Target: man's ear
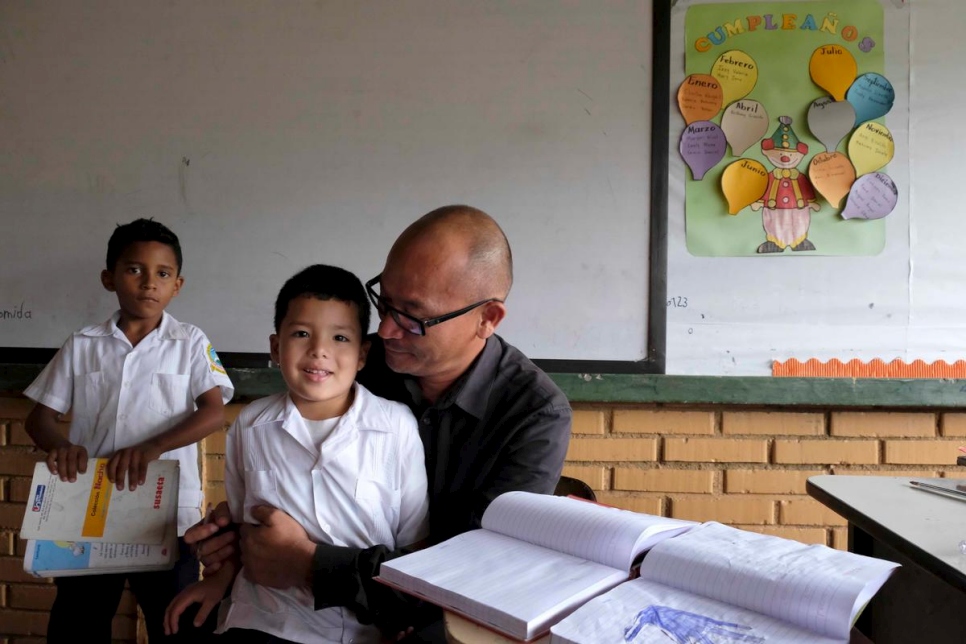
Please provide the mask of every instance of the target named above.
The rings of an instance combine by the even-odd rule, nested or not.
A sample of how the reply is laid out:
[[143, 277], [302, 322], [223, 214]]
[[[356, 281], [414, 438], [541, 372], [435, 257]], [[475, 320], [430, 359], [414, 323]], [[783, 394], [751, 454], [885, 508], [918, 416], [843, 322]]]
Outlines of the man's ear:
[[278, 365], [279, 363], [279, 340], [277, 334], [271, 334], [269, 339], [270, 341], [270, 359]]
[[477, 337], [485, 340], [493, 334], [500, 323], [506, 317], [506, 306], [501, 302], [490, 302], [482, 307], [481, 315], [477, 331]]
[[371, 342], [367, 340], [361, 343], [360, 347], [358, 364], [357, 371], [361, 371], [364, 367], [366, 363], [368, 353], [371, 347]]
[[104, 288], [110, 292], [114, 292], [115, 288], [113, 276], [113, 272], [105, 269], [100, 273], [101, 282]]

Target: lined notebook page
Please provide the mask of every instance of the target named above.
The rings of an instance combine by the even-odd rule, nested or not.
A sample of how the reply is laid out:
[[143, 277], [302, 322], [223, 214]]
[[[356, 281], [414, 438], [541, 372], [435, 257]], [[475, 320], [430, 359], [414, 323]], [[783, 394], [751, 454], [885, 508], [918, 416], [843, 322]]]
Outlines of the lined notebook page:
[[848, 639], [828, 638], [754, 612], [650, 582], [642, 578], [622, 584], [587, 603], [551, 629], [551, 644], [585, 644], [589, 642], [641, 644], [670, 644], [674, 642], [705, 642], [743, 644], [847, 644]]
[[802, 544], [798, 542], [736, 529], [710, 521], [680, 537], [655, 545], [641, 566], [641, 577], [654, 582], [751, 610], [829, 637], [847, 640], [855, 616], [898, 565], [894, 563], [836, 550], [823, 546]]
[[[627, 579], [627, 572], [547, 549], [486, 530], [475, 530], [455, 537], [433, 547], [382, 563], [379, 576], [389, 582], [409, 588], [430, 601], [461, 612], [476, 620], [513, 633], [516, 638], [524, 638], [547, 627], [561, 610], [571, 609], [587, 599]], [[530, 634], [518, 630], [530, 623]]]
[[509, 492], [500, 496], [489, 505], [482, 519], [483, 528], [555, 550], [594, 561], [629, 572], [636, 556], [660, 540], [682, 533], [697, 525], [693, 522], [636, 513], [571, 498], [520, 492]]

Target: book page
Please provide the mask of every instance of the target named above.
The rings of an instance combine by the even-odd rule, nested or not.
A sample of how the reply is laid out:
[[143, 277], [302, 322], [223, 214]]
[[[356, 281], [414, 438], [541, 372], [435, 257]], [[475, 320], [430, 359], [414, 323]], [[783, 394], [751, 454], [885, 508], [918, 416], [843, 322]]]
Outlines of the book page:
[[847, 640], [855, 617], [899, 564], [815, 545], [806, 545], [792, 540], [736, 529], [710, 521], [680, 537], [663, 542], [652, 549], [641, 565], [640, 576], [653, 582], [754, 611], [828, 637]]
[[482, 524], [484, 528], [554, 550], [590, 560], [629, 572], [636, 557], [659, 541], [686, 531], [698, 524], [694, 522], [636, 513], [577, 499], [517, 491], [505, 493], [491, 503], [484, 514]]
[[550, 644], [585, 644], [589, 642], [625, 642], [629, 644], [670, 644], [674, 642], [694, 642], [721, 644], [846, 644], [848, 639], [823, 637], [790, 624], [747, 610], [641, 579], [637, 579], [622, 584], [587, 603], [562, 621], [552, 627]]
[[518, 639], [526, 639], [545, 629], [558, 618], [587, 599], [627, 579], [628, 572], [550, 550], [487, 530], [477, 530], [459, 535], [433, 547], [385, 562], [381, 565], [379, 578], [434, 603], [455, 610]]

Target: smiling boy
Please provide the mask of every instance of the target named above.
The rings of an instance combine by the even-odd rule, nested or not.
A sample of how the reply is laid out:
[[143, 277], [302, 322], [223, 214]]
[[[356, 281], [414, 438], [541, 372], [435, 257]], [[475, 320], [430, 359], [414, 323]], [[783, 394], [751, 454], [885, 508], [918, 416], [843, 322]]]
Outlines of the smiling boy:
[[[301, 525], [310, 538], [305, 555], [311, 557], [316, 543], [365, 548], [381, 544], [408, 546], [424, 538], [428, 531], [428, 498], [423, 449], [414, 416], [407, 406], [375, 396], [355, 381], [357, 372], [364, 366], [369, 346], [365, 339], [370, 313], [366, 292], [356, 276], [340, 268], [314, 264], [286, 281], [275, 302], [275, 333], [270, 336], [271, 357], [279, 366], [288, 391], [255, 401], [244, 409], [229, 431], [226, 446], [225, 488], [233, 521], [258, 524], [260, 504], [282, 509]], [[377, 642], [382, 638], [378, 628], [362, 624], [351, 610], [337, 606], [318, 609], [308, 583], [280, 590], [250, 582], [233, 561], [179, 595], [169, 607], [166, 627], [173, 633], [185, 608], [200, 602], [195, 625], [200, 626], [231, 585], [231, 596], [219, 611], [218, 630], [222, 644], [254, 644], [286, 642]]]

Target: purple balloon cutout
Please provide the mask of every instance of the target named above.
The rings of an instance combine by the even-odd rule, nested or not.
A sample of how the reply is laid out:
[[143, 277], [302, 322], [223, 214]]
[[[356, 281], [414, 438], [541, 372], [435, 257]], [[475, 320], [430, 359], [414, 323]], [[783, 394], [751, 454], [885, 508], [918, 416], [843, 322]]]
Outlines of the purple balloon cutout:
[[681, 136], [679, 148], [680, 153], [691, 170], [694, 180], [701, 180], [707, 171], [716, 165], [725, 155], [727, 144], [725, 133], [718, 125], [710, 121], [696, 121], [687, 126]]
[[845, 219], [880, 219], [893, 212], [898, 200], [898, 193], [896, 185], [888, 175], [878, 172], [874, 172], [863, 175], [854, 182], [850, 190], [846, 206], [840, 214]]

